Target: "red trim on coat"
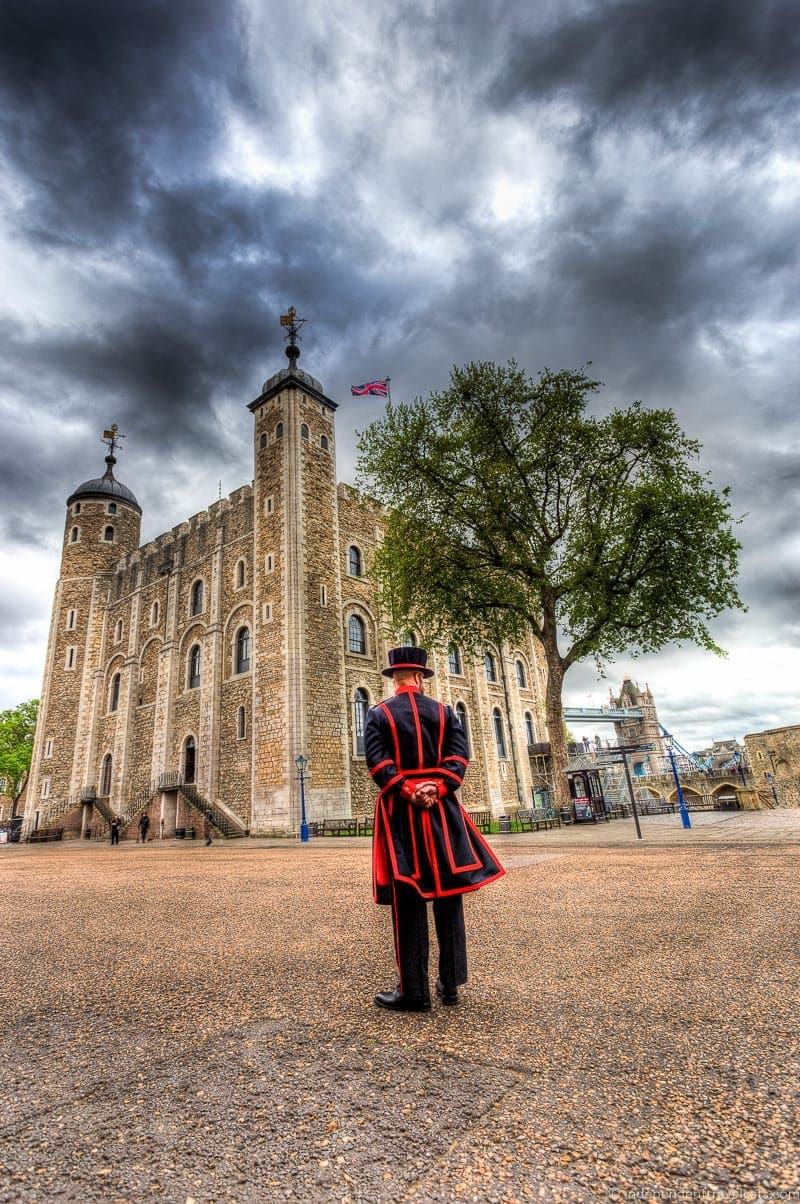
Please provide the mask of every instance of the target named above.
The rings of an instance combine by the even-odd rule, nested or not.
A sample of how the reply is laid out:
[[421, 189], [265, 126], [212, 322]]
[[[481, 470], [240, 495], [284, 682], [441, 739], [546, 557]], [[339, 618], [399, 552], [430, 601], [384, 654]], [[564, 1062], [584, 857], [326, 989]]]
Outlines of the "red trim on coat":
[[413, 692], [409, 696], [409, 703], [416, 732], [417, 748], [418, 769], [424, 768], [424, 757], [422, 735], [418, 709], [414, 699]]
[[396, 890], [396, 879], [392, 879], [392, 897], [393, 901], [392, 910], [392, 914], [395, 954], [398, 970], [398, 974], [400, 982], [400, 993], [404, 993], [402, 970], [400, 951], [399, 928], [399, 919], [397, 911]]
[[415, 828], [412, 815], [409, 824], [411, 836], [413, 863], [414, 869], [411, 877], [418, 880], [421, 878], [421, 870]]
[[430, 815], [428, 811], [421, 812], [421, 821], [423, 837], [431, 868], [437, 898], [441, 893], [441, 880], [439, 874], [438, 863], [432, 829]]
[[439, 715], [439, 732], [437, 748], [437, 764], [442, 764], [442, 754], [445, 726], [445, 712], [443, 704], [439, 701], [438, 705]]
[[448, 830], [444, 809], [441, 800], [437, 800], [438, 807], [442, 824], [445, 846], [451, 871], [455, 874], [469, 871], [481, 868], [481, 861], [475, 853], [474, 847], [468, 836], [468, 843], [470, 848], [472, 848], [475, 859], [471, 863], [464, 865], [458, 865], [455, 861]]
[[[421, 897], [429, 901], [438, 898], [473, 892], [505, 875], [506, 871], [499, 863], [496, 857], [475, 828], [475, 834], [488, 851], [493, 863], [498, 864], [498, 870], [490, 876], [483, 878], [481, 882], [444, 890], [425, 891], [421, 889], [419, 885], [414, 879], [399, 873], [393, 842], [391, 839], [387, 839], [386, 846], [387, 846], [393, 879], [403, 882], [413, 887]], [[470, 821], [470, 827], [474, 827]], [[434, 873], [434, 882], [436, 878]]]
[[[457, 755], [452, 754], [447, 756], [444, 760], [446, 762], [451, 761], [455, 761], [462, 764], [466, 767], [469, 767], [469, 760]], [[441, 756], [440, 759], [441, 762]]]
[[395, 764], [391, 757], [386, 759], [370, 769], [369, 771], [372, 776], [376, 774], [382, 769], [389, 765]]
[[391, 731], [395, 755], [395, 763], [399, 771], [402, 767], [402, 763], [400, 753], [400, 747], [399, 738], [395, 722], [390, 710], [385, 703], [379, 703], [380, 708], [386, 715]]
[[381, 790], [381, 797], [383, 797], [396, 785], [398, 781], [403, 781], [404, 774], [398, 773], [392, 777]]

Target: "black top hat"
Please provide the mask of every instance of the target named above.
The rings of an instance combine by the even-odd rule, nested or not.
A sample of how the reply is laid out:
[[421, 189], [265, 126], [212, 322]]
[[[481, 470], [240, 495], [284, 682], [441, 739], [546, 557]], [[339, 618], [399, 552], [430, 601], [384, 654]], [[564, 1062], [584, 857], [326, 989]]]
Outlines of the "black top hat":
[[412, 646], [397, 647], [388, 651], [389, 666], [381, 671], [384, 676], [391, 677], [398, 670], [410, 670], [421, 672], [424, 678], [428, 678], [434, 675], [433, 670], [427, 668], [427, 650]]

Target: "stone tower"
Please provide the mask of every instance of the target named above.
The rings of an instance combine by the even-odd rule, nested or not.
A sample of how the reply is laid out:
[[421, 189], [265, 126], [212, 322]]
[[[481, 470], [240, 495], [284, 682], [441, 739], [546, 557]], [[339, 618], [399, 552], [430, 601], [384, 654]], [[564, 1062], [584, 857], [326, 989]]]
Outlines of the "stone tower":
[[[109, 449], [104, 476], [83, 482], [67, 499], [60, 571], [54, 597], [26, 811], [29, 817], [49, 810], [48, 799], [77, 800], [86, 788], [100, 789], [94, 777], [94, 751], [91, 747], [95, 716], [105, 707], [103, 674], [100, 662], [110, 575], [116, 562], [139, 546], [141, 509], [133, 493], [113, 476], [118, 435], [115, 427], [105, 435]], [[127, 685], [122, 674], [114, 688], [123, 695]]]
[[309, 758], [305, 800], [310, 818], [350, 814], [350, 787], [338, 535], [334, 416], [337, 404], [324, 394], [320, 381], [298, 367], [300, 322], [291, 309], [284, 324], [289, 326], [288, 366], [270, 377], [249, 408], [254, 418], [254, 570], [252, 830], [297, 829], [300, 805], [295, 758], [301, 753]]
[[644, 690], [627, 677], [623, 682], [617, 697], [610, 694], [611, 706], [625, 710], [634, 709], [643, 711], [643, 716], [615, 723], [614, 728], [619, 744], [652, 745], [652, 751], [634, 755], [631, 760], [635, 776], [642, 776], [648, 772], [659, 772], [662, 767], [662, 760], [666, 754], [654, 698], [646, 683]]

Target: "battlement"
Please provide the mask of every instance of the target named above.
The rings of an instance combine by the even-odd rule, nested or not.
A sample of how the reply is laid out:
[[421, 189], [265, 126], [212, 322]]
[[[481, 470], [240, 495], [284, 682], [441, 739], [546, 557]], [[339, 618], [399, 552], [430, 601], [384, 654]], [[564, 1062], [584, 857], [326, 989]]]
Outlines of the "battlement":
[[114, 578], [113, 592], [117, 598], [124, 591], [126, 574], [141, 572], [146, 583], [164, 572], [169, 572], [177, 564], [189, 563], [206, 553], [211, 544], [210, 533], [223, 525], [232, 527], [238, 532], [246, 529], [251, 521], [253, 498], [252, 485], [239, 486], [227, 496], [217, 500], [206, 509], [195, 514], [119, 559], [110, 570]]

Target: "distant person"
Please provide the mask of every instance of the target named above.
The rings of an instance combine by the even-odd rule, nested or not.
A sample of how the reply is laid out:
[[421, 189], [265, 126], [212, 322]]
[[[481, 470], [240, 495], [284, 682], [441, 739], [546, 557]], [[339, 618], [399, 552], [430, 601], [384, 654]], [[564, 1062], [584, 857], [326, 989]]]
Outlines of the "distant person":
[[139, 841], [143, 844], [146, 842], [148, 830], [150, 825], [150, 819], [148, 814], [145, 810], [141, 815], [139, 819], [138, 826], [139, 836], [137, 842]]
[[462, 896], [502, 876], [505, 870], [467, 815], [456, 794], [468, 767], [468, 748], [464, 731], [453, 709], [423, 694], [423, 679], [432, 676], [425, 649], [409, 646], [390, 650], [385, 676], [395, 677], [395, 696], [369, 709], [365, 730], [366, 765], [380, 790], [375, 811], [373, 847], [373, 883], [375, 902], [391, 905], [400, 984], [395, 989], [376, 993], [374, 1004], [393, 1011], [424, 1012], [431, 1008], [428, 968], [429, 944], [427, 902], [432, 901], [439, 952], [436, 992], [443, 1005], [459, 1003], [458, 987], [467, 981], [467, 951]]
[[203, 835], [205, 839], [205, 845], [209, 847], [212, 843], [212, 813], [209, 811], [205, 813], [203, 820]]
[[114, 815], [110, 823], [110, 842], [112, 846], [119, 844], [119, 839], [121, 823], [119, 816]]

